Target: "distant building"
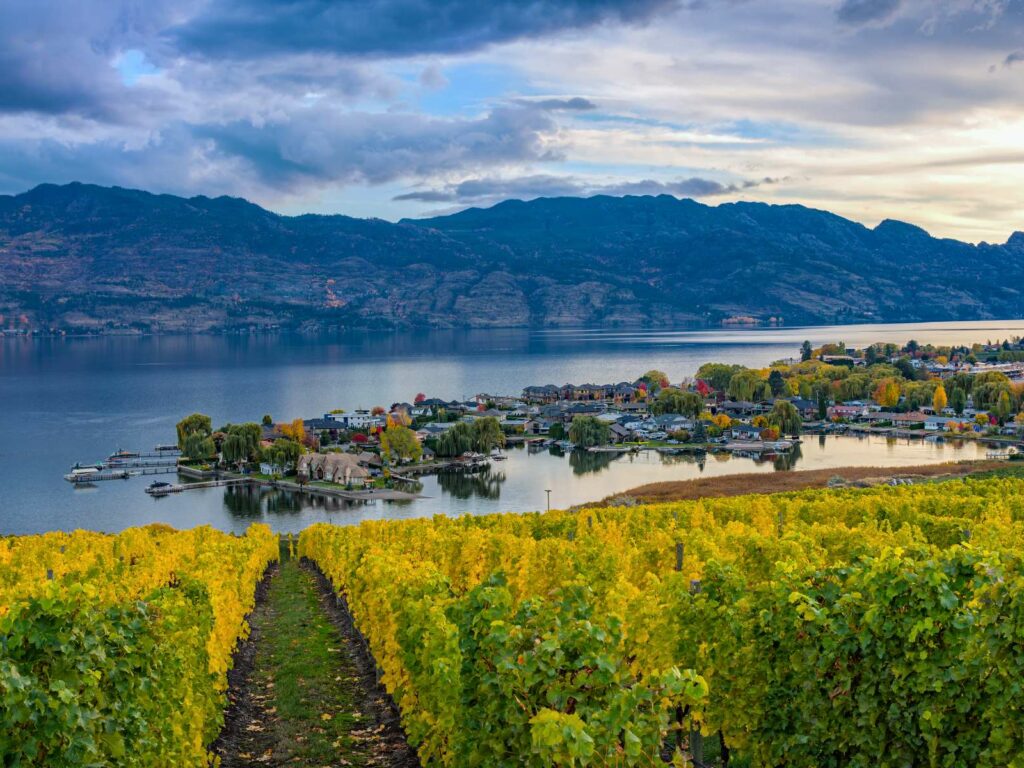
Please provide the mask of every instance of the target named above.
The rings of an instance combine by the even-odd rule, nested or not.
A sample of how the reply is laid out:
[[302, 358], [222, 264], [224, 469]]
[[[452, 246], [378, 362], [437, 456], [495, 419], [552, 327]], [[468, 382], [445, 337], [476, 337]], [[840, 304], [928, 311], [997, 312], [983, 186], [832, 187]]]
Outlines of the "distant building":
[[298, 477], [311, 481], [315, 480], [324, 481], [345, 485], [364, 485], [370, 478], [370, 470], [359, 463], [359, 459], [356, 455], [345, 453], [306, 453], [299, 458], [297, 469]]

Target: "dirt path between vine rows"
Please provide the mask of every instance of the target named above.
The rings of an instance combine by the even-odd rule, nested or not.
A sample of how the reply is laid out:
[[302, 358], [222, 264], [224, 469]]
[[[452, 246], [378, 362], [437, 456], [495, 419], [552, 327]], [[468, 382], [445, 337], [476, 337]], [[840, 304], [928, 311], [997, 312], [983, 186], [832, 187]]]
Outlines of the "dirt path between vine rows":
[[310, 563], [287, 560], [271, 569], [257, 590], [257, 605], [249, 619], [252, 634], [236, 653], [234, 669], [229, 673], [229, 702], [224, 727], [213, 748], [225, 768], [244, 766], [293, 766], [299, 768], [324, 768], [328, 766], [380, 766], [386, 768], [419, 768], [418, 758], [406, 742], [393, 703], [376, 681], [373, 660], [365, 653], [347, 613], [338, 607], [327, 580]]

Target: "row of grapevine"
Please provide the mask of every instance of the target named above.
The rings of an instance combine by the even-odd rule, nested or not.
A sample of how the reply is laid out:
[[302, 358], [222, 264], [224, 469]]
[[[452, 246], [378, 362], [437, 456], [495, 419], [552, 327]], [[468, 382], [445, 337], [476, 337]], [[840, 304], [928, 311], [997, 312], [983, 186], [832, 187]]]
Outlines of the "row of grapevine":
[[409, 737], [426, 765], [654, 765], [681, 708], [705, 734], [718, 734], [731, 751], [756, 766], [1003, 766], [1024, 760], [1024, 714], [1019, 713], [1017, 675], [1024, 663], [1024, 571], [1019, 556], [1024, 544], [1024, 480], [1002, 478], [856, 490], [829, 490], [570, 512], [371, 522], [355, 527], [312, 526], [300, 538], [300, 553], [318, 563], [348, 604], [382, 669], [384, 682], [400, 706]]
[[6, 766], [62, 765], [201, 766], [210, 763], [208, 747], [221, 729], [228, 671], [236, 644], [249, 633], [245, 618], [254, 605], [256, 585], [269, 564], [278, 558], [278, 539], [266, 525], [254, 525], [241, 538], [203, 527], [181, 532], [155, 525], [110, 535], [82, 531], [0, 539], [0, 750]]

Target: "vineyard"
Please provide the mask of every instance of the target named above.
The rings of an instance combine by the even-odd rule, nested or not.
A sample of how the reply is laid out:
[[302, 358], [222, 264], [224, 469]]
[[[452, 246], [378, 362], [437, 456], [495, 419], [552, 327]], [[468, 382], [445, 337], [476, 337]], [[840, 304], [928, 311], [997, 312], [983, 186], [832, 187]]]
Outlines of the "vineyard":
[[161, 525], [130, 529], [116, 536], [85, 532], [57, 533], [0, 540], [0, 753], [4, 766], [203, 766], [211, 761], [208, 748], [222, 726], [228, 671], [237, 642], [249, 632], [245, 618], [253, 607], [255, 587], [269, 564], [278, 558], [278, 538], [264, 525], [253, 525], [244, 537], [230, 536], [205, 527], [179, 532]]
[[426, 767], [659, 765], [666, 759], [739, 765], [820, 768], [847, 766], [1009, 766], [1024, 761], [1024, 717], [1020, 705], [1024, 652], [1024, 479], [995, 478], [866, 490], [826, 490], [567, 512], [362, 523], [359, 527], [312, 526], [302, 534], [298, 551], [318, 564], [349, 608], [381, 669], [383, 682], [399, 706], [407, 735]]

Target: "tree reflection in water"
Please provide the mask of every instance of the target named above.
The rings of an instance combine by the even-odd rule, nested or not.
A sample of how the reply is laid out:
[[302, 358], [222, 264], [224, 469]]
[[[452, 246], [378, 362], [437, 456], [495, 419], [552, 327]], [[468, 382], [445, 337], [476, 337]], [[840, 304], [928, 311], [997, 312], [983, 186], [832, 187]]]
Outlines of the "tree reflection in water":
[[574, 474], [579, 475], [599, 472], [609, 466], [621, 454], [614, 452], [592, 452], [584, 450], [573, 450], [568, 456], [570, 465]]
[[261, 495], [259, 487], [249, 484], [237, 486], [229, 486], [225, 487], [223, 502], [224, 508], [234, 516], [244, 518], [259, 517], [262, 512]]
[[246, 485], [229, 486], [224, 489], [223, 505], [225, 509], [235, 517], [242, 518], [256, 518], [265, 513], [278, 514], [298, 514], [305, 510], [316, 509], [329, 512], [350, 510], [359, 503], [335, 497], [328, 497], [292, 491]]
[[489, 468], [479, 472], [442, 472], [437, 475], [438, 484], [443, 492], [458, 499], [481, 498], [495, 500], [500, 499], [500, 485], [506, 481], [506, 473]]
[[788, 452], [780, 453], [774, 460], [774, 467], [776, 471], [786, 471], [794, 469], [803, 456], [800, 444], [796, 443]]

